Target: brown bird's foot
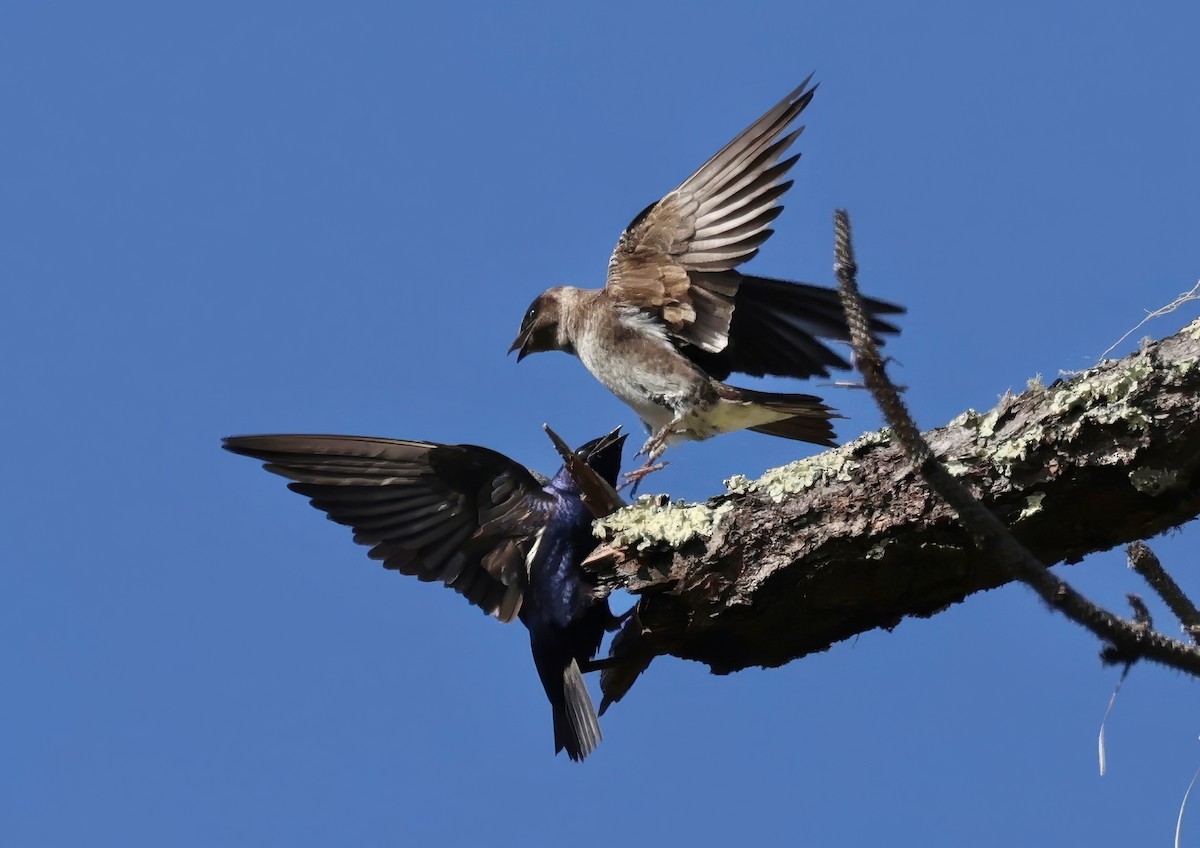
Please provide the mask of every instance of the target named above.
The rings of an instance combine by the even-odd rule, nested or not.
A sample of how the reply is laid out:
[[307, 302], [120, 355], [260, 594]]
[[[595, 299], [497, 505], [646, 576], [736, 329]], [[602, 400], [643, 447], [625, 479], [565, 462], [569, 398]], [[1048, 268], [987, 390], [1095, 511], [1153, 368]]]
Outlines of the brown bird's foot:
[[618, 489], [622, 490], [631, 486], [630, 495], [636, 494], [637, 488], [641, 481], [647, 476], [655, 472], [662, 470], [670, 464], [669, 462], [649, 462], [639, 468], [624, 474], [625, 480]]
[[675, 433], [671, 425], [667, 425], [654, 433], [645, 443], [637, 455], [647, 457], [647, 464], [653, 463], [661, 454], [665, 452], [669, 438]]

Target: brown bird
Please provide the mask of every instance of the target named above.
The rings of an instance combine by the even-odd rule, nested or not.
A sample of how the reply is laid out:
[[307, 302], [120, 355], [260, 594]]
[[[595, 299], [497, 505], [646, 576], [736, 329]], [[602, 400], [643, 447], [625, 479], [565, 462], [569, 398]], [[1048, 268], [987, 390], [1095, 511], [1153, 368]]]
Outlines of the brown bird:
[[[773, 231], [768, 226], [784, 208], [777, 202], [793, 182], [784, 178], [800, 155], [782, 158], [804, 127], [787, 131], [814, 96], [808, 79], [730, 142], [673, 191], [638, 214], [622, 234], [609, 261], [605, 288], [552, 287], [532, 301], [509, 352], [518, 351], [518, 362], [530, 353], [557, 350], [576, 355], [599, 381], [636, 412], [652, 435], [641, 451], [649, 457], [646, 466], [626, 476], [640, 480], [671, 442], [702, 439], [742, 429], [828, 446], [833, 445], [832, 410], [814, 395], [771, 393], [734, 387], [723, 382], [731, 373], [809, 378], [851, 365], [820, 339], [848, 341], [849, 334], [838, 293], [830, 288], [742, 274], [736, 268], [753, 257]], [[874, 334], [897, 333], [898, 329], [877, 316], [902, 313], [904, 308], [878, 300], [865, 299]]]

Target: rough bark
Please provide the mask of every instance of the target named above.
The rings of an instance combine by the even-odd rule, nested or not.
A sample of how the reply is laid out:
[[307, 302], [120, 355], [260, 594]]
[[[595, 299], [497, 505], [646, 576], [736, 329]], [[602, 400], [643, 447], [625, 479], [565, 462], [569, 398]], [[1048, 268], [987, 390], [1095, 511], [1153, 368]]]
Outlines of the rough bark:
[[[1001, 585], [1011, 579], [1001, 566], [978, 553], [948, 507], [932, 494], [885, 430], [771, 472], [756, 481], [728, 480], [729, 493], [700, 504], [670, 504], [649, 498], [603, 521], [606, 545], [591, 564], [607, 585], [625, 587], [641, 596], [639, 614], [658, 651], [707, 663], [716, 674], [753, 666], [777, 666], [867, 630], [893, 627], [905, 616], [929, 616], [975, 592]], [[1011, 527], [1015, 536], [1044, 563], [1077, 562], [1087, 555], [1159, 533], [1200, 515], [1200, 324], [1198, 320], [1176, 335], [1052, 385], [1005, 397], [990, 413], [968, 412], [926, 436], [938, 457]]]

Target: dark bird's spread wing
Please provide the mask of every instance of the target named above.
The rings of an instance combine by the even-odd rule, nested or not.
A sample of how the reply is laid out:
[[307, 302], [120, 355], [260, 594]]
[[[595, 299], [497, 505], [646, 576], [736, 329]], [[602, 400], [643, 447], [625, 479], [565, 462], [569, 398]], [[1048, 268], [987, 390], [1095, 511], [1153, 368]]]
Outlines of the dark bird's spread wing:
[[[847, 361], [820, 339], [849, 341], [845, 317], [835, 289], [744, 275], [736, 267], [752, 258], [773, 232], [769, 225], [783, 209], [778, 201], [793, 183], [784, 177], [800, 155], [784, 156], [803, 128], [788, 129], [811, 100], [817, 86], [809, 87], [809, 78], [717, 153], [679, 187], [638, 215], [620, 238], [609, 262], [606, 292], [614, 301], [644, 310], [657, 317], [682, 353], [715, 379], [724, 380], [731, 372], [796, 377], [828, 376], [829, 370], [849, 368]], [[896, 332], [897, 328], [876, 316], [902, 313], [904, 308], [866, 297], [864, 304], [876, 336]]]
[[332, 520], [354, 528], [354, 541], [371, 547], [370, 557], [382, 561], [385, 567], [429, 581], [439, 580], [503, 622], [516, 617], [528, 579], [526, 554], [554, 502], [528, 470], [494, 450], [468, 445], [442, 445], [417, 441], [330, 435], [263, 435], [225, 438], [225, 449], [263, 461], [265, 469], [291, 480], [289, 488], [307, 497]]
[[783, 210], [777, 201], [793, 183], [783, 179], [799, 156], [781, 159], [803, 128], [784, 133], [810, 101], [815, 90], [807, 80], [740, 134], [673, 191], [639, 215], [623, 233], [610, 260], [606, 289], [617, 300], [658, 313], [670, 332], [682, 341], [714, 354], [725, 348], [740, 275], [728, 272], [754, 256], [773, 231], [767, 226]]

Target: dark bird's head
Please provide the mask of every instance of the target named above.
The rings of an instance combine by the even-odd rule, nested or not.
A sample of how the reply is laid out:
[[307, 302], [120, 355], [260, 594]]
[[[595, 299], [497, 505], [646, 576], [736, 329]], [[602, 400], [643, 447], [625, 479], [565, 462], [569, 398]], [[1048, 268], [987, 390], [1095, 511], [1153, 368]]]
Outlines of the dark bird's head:
[[604, 517], [626, 505], [616, 489], [616, 480], [620, 470], [621, 455], [625, 438], [618, 427], [604, 436], [592, 440], [574, 451], [547, 425], [543, 425], [544, 429], [563, 461], [563, 465], [550, 484], [561, 493], [578, 498], [592, 515], [598, 518]]
[[621, 433], [619, 428], [606, 435], [592, 440], [577, 449], [576, 453], [609, 484], [615, 487], [620, 471], [623, 448], [627, 435]]
[[[620, 504], [616, 490], [617, 478], [620, 473], [620, 455], [625, 445], [625, 434], [620, 431], [620, 427], [572, 451], [548, 426], [546, 430], [563, 460], [563, 467], [559, 469], [550, 484], [560, 492], [578, 495], [594, 511], [596, 505], [606, 504], [608, 509], [602, 509], [595, 515], [607, 515]], [[582, 468], [576, 457], [587, 464], [587, 468]], [[598, 476], [603, 482], [595, 481]]]
[[518, 352], [518, 362], [528, 354], [556, 350], [573, 353], [574, 348], [566, 333], [565, 322], [566, 316], [565, 311], [571, 307], [576, 299], [571, 295], [579, 290], [561, 286], [549, 289], [534, 299], [524, 316], [519, 332], [508, 352]]

